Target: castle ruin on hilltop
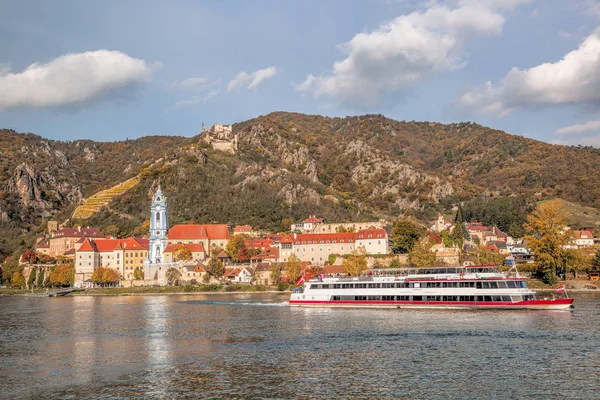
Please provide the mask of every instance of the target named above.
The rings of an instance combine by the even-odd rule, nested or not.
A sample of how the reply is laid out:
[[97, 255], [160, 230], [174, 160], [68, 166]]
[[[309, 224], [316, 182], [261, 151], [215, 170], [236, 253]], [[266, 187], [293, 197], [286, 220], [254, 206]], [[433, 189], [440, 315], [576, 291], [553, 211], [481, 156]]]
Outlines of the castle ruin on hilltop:
[[201, 140], [212, 145], [212, 149], [232, 153], [236, 153], [238, 146], [238, 134], [234, 135], [232, 131], [232, 125], [214, 124], [210, 130], [206, 130], [203, 122], [202, 124]]

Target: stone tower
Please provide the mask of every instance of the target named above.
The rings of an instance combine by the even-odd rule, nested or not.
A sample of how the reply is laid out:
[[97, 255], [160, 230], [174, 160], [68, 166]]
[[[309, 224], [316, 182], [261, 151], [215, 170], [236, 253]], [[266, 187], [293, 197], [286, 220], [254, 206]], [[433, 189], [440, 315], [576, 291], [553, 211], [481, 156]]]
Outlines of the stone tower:
[[148, 257], [147, 264], [158, 264], [162, 263], [162, 255], [167, 244], [168, 222], [168, 213], [166, 199], [161, 190], [160, 186], [154, 195], [150, 212], [150, 235]]

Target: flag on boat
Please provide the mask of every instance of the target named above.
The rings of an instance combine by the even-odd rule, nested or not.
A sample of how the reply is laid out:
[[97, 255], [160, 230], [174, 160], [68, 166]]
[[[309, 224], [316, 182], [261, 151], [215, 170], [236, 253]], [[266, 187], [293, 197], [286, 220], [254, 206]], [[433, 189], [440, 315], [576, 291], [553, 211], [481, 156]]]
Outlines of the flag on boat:
[[304, 282], [304, 275], [302, 274], [297, 280], [295, 284], [295, 285], [299, 285]]
[[556, 288], [557, 293], [558, 292], [563, 292], [565, 291], [565, 287], [566, 286], [562, 285]]

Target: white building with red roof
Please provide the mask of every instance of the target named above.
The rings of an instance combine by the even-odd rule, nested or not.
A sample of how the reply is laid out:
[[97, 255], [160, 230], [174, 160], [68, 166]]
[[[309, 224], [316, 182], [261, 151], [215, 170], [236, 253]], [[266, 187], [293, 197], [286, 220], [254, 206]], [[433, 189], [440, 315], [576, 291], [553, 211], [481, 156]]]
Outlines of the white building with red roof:
[[167, 237], [167, 244], [203, 244], [205, 251], [209, 257], [212, 250], [218, 248], [225, 248], [229, 240], [230, 236], [227, 225], [223, 224], [182, 224], [173, 226], [168, 230]]
[[318, 218], [314, 215], [311, 215], [310, 217], [299, 223], [293, 224], [291, 226], [292, 231], [304, 233], [313, 232], [317, 225], [322, 224], [325, 220], [322, 218]]
[[249, 225], [237, 225], [239, 226], [235, 226], [233, 232], [234, 235], [239, 234], [244, 234], [251, 235], [254, 233], [251, 226]]
[[386, 229], [368, 229], [357, 232], [356, 241], [356, 246], [365, 248], [367, 254], [373, 255], [386, 254], [390, 254], [390, 249], [388, 235]]

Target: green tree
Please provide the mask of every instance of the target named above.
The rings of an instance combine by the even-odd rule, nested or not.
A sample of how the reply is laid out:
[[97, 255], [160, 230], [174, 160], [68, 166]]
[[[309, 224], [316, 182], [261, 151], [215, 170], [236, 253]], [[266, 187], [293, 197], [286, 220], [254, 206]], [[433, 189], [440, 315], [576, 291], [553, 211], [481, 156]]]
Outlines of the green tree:
[[528, 233], [525, 237], [527, 244], [532, 250], [535, 256], [538, 267], [538, 272], [543, 273], [543, 278], [546, 283], [555, 284], [557, 272], [565, 272], [566, 266], [566, 254], [564, 247], [571, 239], [569, 231], [565, 230], [566, 222], [566, 218], [564, 212], [561, 208], [559, 202], [554, 200], [539, 204], [535, 210], [527, 217], [527, 222], [524, 227]]
[[270, 275], [271, 281], [273, 285], [277, 285], [280, 282], [281, 278], [281, 268], [279, 263], [272, 263], [269, 268], [270, 270]]
[[39, 288], [43, 287], [44, 285], [45, 269], [46, 268], [42, 267], [38, 274], [36, 286]]
[[103, 233], [108, 236], [111, 236], [116, 238], [119, 236], [120, 230], [118, 226], [114, 225], [110, 225], [103, 229]]
[[358, 276], [368, 268], [367, 263], [367, 256], [366, 251], [364, 247], [361, 247], [354, 249], [352, 253], [345, 258], [342, 263], [342, 269], [347, 275], [352, 276]]
[[143, 280], [144, 278], [144, 273], [142, 269], [138, 267], [135, 267], [133, 275], [135, 280]]
[[409, 255], [409, 260], [411, 264], [416, 267], [421, 268], [431, 267], [434, 263], [436, 259], [436, 255], [431, 250], [433, 243], [429, 238], [423, 237], [414, 245]]
[[295, 254], [292, 254], [289, 259], [285, 264], [285, 271], [290, 283], [295, 284], [301, 274], [301, 262]]
[[424, 229], [420, 226], [410, 220], [402, 220], [395, 222], [391, 234], [392, 246], [395, 253], [409, 253], [412, 249], [414, 245], [424, 233]]
[[518, 238], [523, 237], [524, 233], [523, 225], [516, 222], [513, 222], [509, 227], [508, 232], [509, 236], [516, 238]]
[[479, 265], [500, 265], [503, 263], [504, 257], [502, 254], [493, 251], [483, 246], [475, 246], [465, 257], [474, 263], [474, 264]]
[[27, 288], [30, 289], [34, 286], [35, 280], [36, 278], [37, 268], [31, 268], [30, 271], [27, 281]]
[[15, 273], [15, 272], [19, 272], [22, 277], [22, 267], [17, 260], [11, 257], [7, 257], [2, 265], [2, 278], [5, 283], [12, 283], [12, 279]]
[[445, 247], [452, 247], [454, 244], [453, 240], [451, 239], [449, 234], [448, 231], [444, 230], [440, 233], [441, 238]]
[[165, 275], [166, 279], [170, 282], [171, 285], [177, 284], [175, 283], [181, 278], [181, 274], [179, 270], [173, 267], [171, 267], [166, 271]]

